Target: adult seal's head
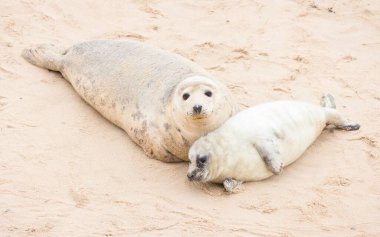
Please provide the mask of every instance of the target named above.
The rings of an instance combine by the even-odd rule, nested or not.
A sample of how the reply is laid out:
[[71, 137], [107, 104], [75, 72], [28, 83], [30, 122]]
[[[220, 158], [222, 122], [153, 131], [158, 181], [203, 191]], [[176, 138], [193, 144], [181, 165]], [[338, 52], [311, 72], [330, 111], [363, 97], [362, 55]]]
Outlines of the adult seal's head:
[[184, 132], [193, 133], [198, 135], [202, 131], [208, 132], [215, 129], [235, 112], [236, 109], [229, 92], [225, 86], [216, 81], [203, 76], [191, 76], [182, 81], [176, 86], [171, 103], [171, 112], [174, 123]]

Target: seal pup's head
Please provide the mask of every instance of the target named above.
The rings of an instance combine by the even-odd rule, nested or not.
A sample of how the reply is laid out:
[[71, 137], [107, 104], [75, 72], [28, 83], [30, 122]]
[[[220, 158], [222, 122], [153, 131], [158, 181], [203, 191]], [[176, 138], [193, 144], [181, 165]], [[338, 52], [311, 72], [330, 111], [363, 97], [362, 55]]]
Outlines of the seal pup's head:
[[204, 134], [216, 128], [233, 114], [236, 108], [235, 108], [230, 94], [226, 87], [220, 83], [203, 76], [191, 76], [180, 82], [176, 87], [172, 102], [172, 110], [173, 118], [180, 128], [190, 131], [203, 131]]
[[222, 171], [219, 165], [223, 156], [224, 151], [220, 150], [224, 141], [217, 141], [222, 144], [216, 144], [213, 138], [212, 133], [200, 138], [194, 142], [190, 149], [188, 155], [189, 161], [189, 166], [187, 174], [188, 179], [191, 181], [205, 182], [212, 181], [219, 176]]

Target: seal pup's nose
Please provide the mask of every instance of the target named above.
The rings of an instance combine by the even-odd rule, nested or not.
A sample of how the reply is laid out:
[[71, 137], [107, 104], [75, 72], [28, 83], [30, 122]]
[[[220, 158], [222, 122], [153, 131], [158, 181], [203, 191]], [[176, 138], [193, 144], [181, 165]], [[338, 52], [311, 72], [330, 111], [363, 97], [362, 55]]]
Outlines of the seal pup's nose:
[[187, 176], [189, 181], [193, 181], [194, 177], [195, 177], [195, 173], [193, 171], [192, 173], [188, 173]]
[[195, 105], [193, 108], [194, 113], [200, 113], [202, 110], [202, 106], [200, 105]]

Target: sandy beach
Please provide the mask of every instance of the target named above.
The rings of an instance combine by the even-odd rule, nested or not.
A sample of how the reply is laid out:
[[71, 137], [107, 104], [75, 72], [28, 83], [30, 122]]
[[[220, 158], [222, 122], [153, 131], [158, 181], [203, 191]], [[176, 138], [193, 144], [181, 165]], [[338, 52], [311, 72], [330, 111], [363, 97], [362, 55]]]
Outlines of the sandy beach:
[[[313, 1], [306, 0], [260, 1], [245, 0], [237, 1], [114, 0], [110, 1], [88, 0], [78, 1], [2, 0], [0, 7], [0, 236], [203, 236], [258, 236], [275, 237], [308, 236], [380, 237], [380, 2], [375, 0]], [[229, 87], [242, 108], [277, 99], [292, 99], [318, 103], [322, 94], [327, 92], [333, 94], [338, 108], [344, 116], [361, 124], [361, 130], [351, 132], [326, 130], [298, 161], [285, 169], [281, 175], [259, 182], [245, 183], [241, 192], [229, 196], [219, 185], [190, 183], [186, 178], [187, 163], [169, 164], [147, 158], [139, 147], [135, 145], [123, 131], [109, 122], [83, 101], [59, 73], [50, 72], [27, 63], [20, 55], [23, 48], [42, 43], [50, 43], [66, 46], [93, 39], [129, 39], [141, 41], [179, 54], [196, 62]]]

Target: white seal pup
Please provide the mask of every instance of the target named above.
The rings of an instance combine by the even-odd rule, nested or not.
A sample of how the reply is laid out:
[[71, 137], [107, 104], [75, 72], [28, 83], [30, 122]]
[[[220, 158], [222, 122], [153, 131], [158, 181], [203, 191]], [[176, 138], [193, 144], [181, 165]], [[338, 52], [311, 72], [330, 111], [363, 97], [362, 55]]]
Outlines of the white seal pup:
[[78, 44], [66, 49], [62, 49], [51, 45], [41, 45], [23, 51], [22, 56], [31, 63], [40, 67], [59, 72], [68, 80], [79, 95], [102, 115], [116, 125], [124, 129], [134, 142], [141, 146], [147, 155], [152, 158], [168, 162], [174, 162], [186, 160], [190, 145], [197, 139], [220, 126], [223, 122], [235, 113], [236, 106], [227, 87], [210, 76], [204, 69], [192, 62], [178, 55], [136, 41], [106, 40], [97, 40]]
[[223, 183], [226, 190], [231, 192], [239, 183], [247, 181], [258, 181], [280, 173], [283, 167], [292, 163], [313, 143], [327, 125], [332, 125], [338, 129], [351, 130], [356, 130], [361, 127], [357, 124], [351, 124], [341, 117], [335, 108], [334, 100], [331, 95], [323, 96], [321, 102], [322, 107], [307, 103], [292, 101], [280, 101], [261, 104], [243, 111], [230, 118], [219, 128], [194, 142], [189, 151], [189, 158], [190, 162], [187, 177], [191, 181]]

